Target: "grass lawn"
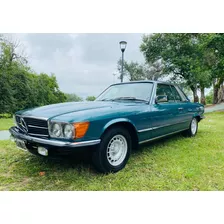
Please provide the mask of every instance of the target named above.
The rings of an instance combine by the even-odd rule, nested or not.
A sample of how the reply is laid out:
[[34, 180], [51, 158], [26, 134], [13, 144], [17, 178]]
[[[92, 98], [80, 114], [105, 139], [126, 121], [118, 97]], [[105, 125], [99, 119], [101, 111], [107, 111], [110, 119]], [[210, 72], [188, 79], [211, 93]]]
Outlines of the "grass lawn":
[[0, 131], [3, 130], [7, 130], [14, 125], [13, 120], [12, 118], [0, 118]]
[[206, 119], [199, 123], [199, 130], [197, 136], [193, 138], [186, 138], [179, 134], [172, 137], [142, 146], [136, 151], [132, 155], [125, 169], [115, 174], [103, 175], [96, 172], [93, 168], [88, 158], [81, 160], [67, 160], [59, 161], [43, 159], [17, 149], [13, 143], [9, 141], [0, 141], [0, 190], [147, 190], [224, 190], [224, 112], [206, 113]]

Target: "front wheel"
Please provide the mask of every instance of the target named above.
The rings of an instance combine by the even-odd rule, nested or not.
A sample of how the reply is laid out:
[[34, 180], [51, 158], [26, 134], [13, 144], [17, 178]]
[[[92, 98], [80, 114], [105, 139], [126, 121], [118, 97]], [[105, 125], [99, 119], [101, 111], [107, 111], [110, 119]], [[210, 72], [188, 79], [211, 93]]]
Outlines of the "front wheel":
[[191, 122], [188, 130], [184, 131], [184, 135], [189, 137], [193, 137], [197, 134], [198, 126], [198, 120], [195, 118], [193, 118]]
[[97, 169], [99, 171], [105, 173], [113, 172], [117, 172], [125, 167], [126, 164], [129, 158], [131, 151], [131, 138], [129, 132], [125, 129], [121, 127], [118, 126], [110, 129], [106, 131], [106, 133], [102, 136], [100, 144], [96, 150], [93, 154], [93, 163]]

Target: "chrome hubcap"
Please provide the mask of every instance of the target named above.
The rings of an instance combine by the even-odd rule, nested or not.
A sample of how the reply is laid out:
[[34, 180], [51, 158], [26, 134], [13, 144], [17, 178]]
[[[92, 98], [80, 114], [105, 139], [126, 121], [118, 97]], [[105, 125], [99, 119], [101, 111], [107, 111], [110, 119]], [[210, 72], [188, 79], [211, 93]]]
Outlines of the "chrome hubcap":
[[196, 133], [197, 127], [197, 122], [195, 118], [192, 120], [191, 127], [191, 131], [193, 135]]
[[115, 135], [110, 141], [107, 147], [107, 159], [110, 164], [114, 166], [117, 166], [121, 164], [124, 160], [126, 156], [128, 147], [127, 142], [125, 137], [121, 135]]

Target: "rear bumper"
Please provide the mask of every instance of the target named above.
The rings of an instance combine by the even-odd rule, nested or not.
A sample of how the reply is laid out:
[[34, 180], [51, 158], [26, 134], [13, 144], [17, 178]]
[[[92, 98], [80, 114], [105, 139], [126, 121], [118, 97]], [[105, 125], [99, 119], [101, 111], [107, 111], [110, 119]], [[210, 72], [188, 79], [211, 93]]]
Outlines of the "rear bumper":
[[29, 143], [35, 143], [39, 145], [48, 146], [53, 147], [54, 146], [62, 148], [62, 147], [69, 148], [73, 148], [86, 147], [95, 145], [99, 144], [101, 140], [100, 139], [87, 141], [75, 142], [68, 142], [63, 141], [46, 139], [34, 137], [30, 136], [20, 132], [20, 130], [16, 127], [11, 127], [9, 130], [9, 131], [14, 139], [15, 138], [27, 141]]

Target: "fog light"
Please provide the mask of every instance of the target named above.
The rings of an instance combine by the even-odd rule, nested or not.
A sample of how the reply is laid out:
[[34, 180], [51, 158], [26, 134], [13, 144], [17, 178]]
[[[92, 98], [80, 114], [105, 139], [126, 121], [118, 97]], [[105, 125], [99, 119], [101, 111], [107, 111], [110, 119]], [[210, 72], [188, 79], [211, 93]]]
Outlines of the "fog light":
[[38, 152], [39, 154], [44, 156], [48, 156], [48, 149], [47, 149], [43, 147], [38, 147]]

